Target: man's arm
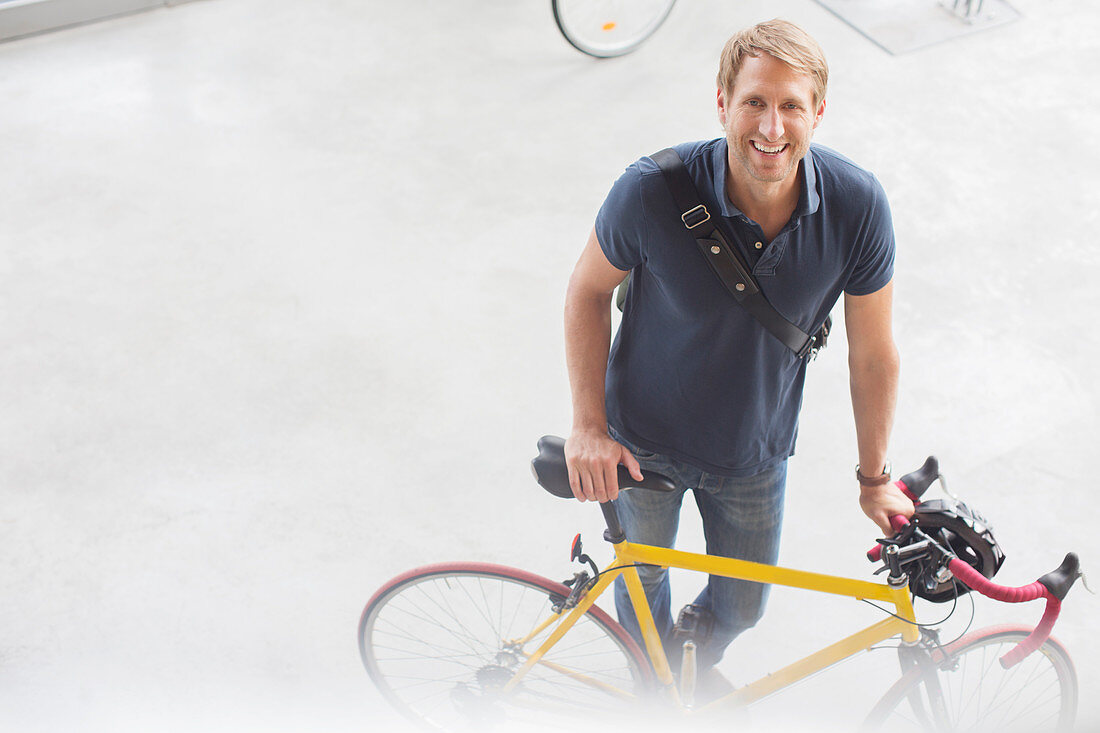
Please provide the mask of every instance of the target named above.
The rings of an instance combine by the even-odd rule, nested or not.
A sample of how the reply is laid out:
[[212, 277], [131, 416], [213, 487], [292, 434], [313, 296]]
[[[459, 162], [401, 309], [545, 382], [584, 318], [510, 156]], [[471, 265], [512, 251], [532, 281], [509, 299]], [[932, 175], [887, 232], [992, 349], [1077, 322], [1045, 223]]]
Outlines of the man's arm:
[[[859, 464], [862, 475], [874, 478], [885, 470], [888, 441], [894, 418], [900, 362], [892, 334], [892, 282], [874, 293], [860, 296], [845, 294], [844, 306], [849, 355], [850, 388], [856, 429]], [[888, 518], [897, 514], [912, 516], [913, 504], [889, 481], [881, 486], [860, 486], [860, 505], [864, 512], [886, 533], [892, 533]]]
[[627, 467], [635, 479], [641, 480], [640, 466], [632, 454], [608, 436], [605, 403], [605, 383], [611, 336], [611, 300], [615, 287], [625, 279], [627, 273], [614, 267], [606, 258], [593, 230], [569, 281], [565, 307], [565, 336], [567, 365], [571, 386], [573, 409], [573, 427], [565, 447], [565, 452], [571, 489], [578, 499], [604, 501], [615, 499], [618, 495], [617, 466], [621, 463]]

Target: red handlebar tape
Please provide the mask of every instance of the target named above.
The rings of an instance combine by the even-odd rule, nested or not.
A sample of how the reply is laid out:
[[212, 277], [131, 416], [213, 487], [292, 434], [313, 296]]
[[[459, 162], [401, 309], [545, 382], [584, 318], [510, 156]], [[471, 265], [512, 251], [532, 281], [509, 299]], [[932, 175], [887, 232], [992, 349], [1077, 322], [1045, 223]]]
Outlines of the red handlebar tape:
[[1006, 669], [1013, 666], [1039, 648], [1048, 638], [1059, 615], [1061, 603], [1038, 581], [1028, 585], [1014, 588], [993, 583], [965, 562], [956, 558], [951, 560], [948, 566], [954, 576], [969, 587], [994, 600], [1011, 603], [1017, 603], [1046, 598], [1047, 602], [1043, 617], [1032, 633], [1000, 659], [1001, 665]]

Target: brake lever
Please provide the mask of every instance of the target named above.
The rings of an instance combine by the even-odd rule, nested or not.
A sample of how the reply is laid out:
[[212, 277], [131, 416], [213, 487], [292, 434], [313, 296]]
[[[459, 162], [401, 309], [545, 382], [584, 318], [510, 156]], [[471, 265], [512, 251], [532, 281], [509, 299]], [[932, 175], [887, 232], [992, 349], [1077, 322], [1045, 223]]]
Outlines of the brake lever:
[[961, 502], [962, 500], [959, 496], [952, 492], [948, 487], [945, 476], [940, 472], [937, 477], [939, 481], [941, 489], [945, 494], [957, 502]]
[[1084, 588], [1092, 595], [1096, 595], [1096, 592], [1091, 589], [1088, 584], [1086, 575], [1083, 571], [1079, 571], [1078, 576]]

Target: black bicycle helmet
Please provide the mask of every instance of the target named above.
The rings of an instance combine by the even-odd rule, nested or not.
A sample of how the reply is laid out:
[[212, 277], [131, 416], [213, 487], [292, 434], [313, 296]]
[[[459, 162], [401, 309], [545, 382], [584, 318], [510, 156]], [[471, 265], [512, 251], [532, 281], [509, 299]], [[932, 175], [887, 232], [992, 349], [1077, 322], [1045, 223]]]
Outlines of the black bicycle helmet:
[[[912, 522], [937, 543], [970, 565], [987, 578], [992, 578], [1003, 564], [1005, 556], [993, 535], [991, 525], [980, 513], [961, 501], [936, 499], [923, 502], [916, 507]], [[928, 562], [910, 572], [909, 589], [917, 596], [937, 603], [949, 601], [968, 592], [969, 588], [959, 581], [941, 574], [942, 562]]]

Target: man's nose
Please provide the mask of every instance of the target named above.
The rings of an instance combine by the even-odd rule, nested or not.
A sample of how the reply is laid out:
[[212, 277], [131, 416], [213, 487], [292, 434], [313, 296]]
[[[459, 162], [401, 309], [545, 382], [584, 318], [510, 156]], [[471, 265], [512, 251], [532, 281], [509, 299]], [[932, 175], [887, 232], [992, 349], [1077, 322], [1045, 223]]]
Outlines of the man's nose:
[[778, 108], [771, 108], [764, 116], [761, 122], [760, 131], [768, 141], [777, 141], [784, 135], [784, 128], [782, 118]]

